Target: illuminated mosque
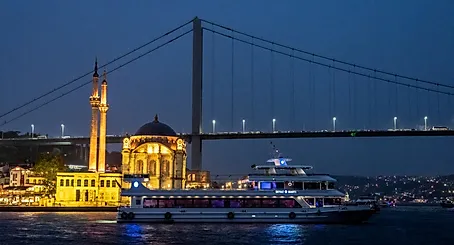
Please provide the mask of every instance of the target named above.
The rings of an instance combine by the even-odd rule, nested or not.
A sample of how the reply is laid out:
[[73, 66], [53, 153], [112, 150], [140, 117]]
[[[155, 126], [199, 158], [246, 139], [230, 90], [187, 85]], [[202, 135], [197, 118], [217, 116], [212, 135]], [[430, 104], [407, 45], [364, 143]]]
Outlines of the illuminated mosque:
[[195, 171], [187, 170], [186, 141], [180, 138], [172, 128], [158, 120], [158, 115], [155, 116], [154, 121], [147, 123], [140, 127], [134, 135], [123, 139], [122, 156], [122, 173], [106, 172], [106, 140], [107, 112], [109, 108], [107, 101], [107, 76], [104, 70], [100, 96], [98, 82], [99, 78], [97, 61], [96, 60], [92, 82], [92, 93], [89, 99], [91, 111], [90, 141], [88, 171], [82, 172], [57, 172], [57, 185], [55, 205], [64, 206], [116, 206], [120, 204], [121, 198], [120, 193], [122, 187], [127, 188], [130, 183], [122, 182], [123, 175], [134, 175], [141, 174], [150, 176], [144, 184], [151, 189], [174, 189], [199, 187], [204, 188], [209, 187], [209, 171]]

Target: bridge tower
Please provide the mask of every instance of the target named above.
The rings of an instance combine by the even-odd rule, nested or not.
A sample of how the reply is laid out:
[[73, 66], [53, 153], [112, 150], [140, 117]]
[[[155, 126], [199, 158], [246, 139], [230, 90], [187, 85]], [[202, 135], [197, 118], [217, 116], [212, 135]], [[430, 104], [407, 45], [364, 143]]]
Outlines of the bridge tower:
[[99, 111], [100, 99], [98, 91], [98, 78], [99, 80], [97, 60], [96, 58], [94, 72], [92, 80], [93, 82], [92, 94], [89, 99], [92, 110], [92, 113], [90, 129], [90, 140], [89, 167], [89, 171], [96, 172], [97, 170], [97, 157], [98, 135], [98, 119]]
[[104, 69], [103, 76], [103, 80], [101, 86], [101, 101], [99, 106], [100, 116], [100, 123], [99, 146], [99, 154], [97, 167], [97, 171], [101, 173], [105, 172], [106, 163], [105, 165], [106, 151], [106, 130], [107, 116], [107, 112], [109, 108], [109, 106], [107, 103], [107, 83], [106, 72]]
[[195, 17], [193, 21], [193, 59], [192, 82], [192, 130], [191, 153], [191, 170], [202, 170], [202, 141], [200, 135], [202, 132], [202, 78], [203, 56], [203, 35], [201, 21], [198, 17]]

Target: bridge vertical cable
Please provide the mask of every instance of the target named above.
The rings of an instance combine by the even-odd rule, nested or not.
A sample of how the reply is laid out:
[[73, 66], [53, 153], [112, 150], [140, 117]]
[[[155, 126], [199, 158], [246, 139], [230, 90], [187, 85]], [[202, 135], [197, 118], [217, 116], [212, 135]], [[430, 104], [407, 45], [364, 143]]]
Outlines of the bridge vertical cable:
[[314, 130], [316, 129], [315, 110], [315, 94], [316, 92], [315, 85], [314, 67], [314, 56], [312, 56], [312, 58], [310, 61], [310, 67], [309, 72], [310, 78], [309, 76], [310, 83], [310, 87], [311, 91], [310, 96], [310, 105], [311, 117], [310, 115], [311, 120], [312, 130]]
[[[332, 66], [329, 66], [328, 86], [329, 93], [328, 100], [328, 118], [330, 121], [333, 115], [332, 112], [332, 79], [329, 78], [332, 76], [333, 71]], [[323, 121], [325, 121], [324, 119]], [[325, 125], [324, 123], [323, 125]]]
[[[336, 104], [336, 82], [335, 75], [336, 71], [334, 68], [332, 71], [332, 78], [333, 94], [333, 117], [337, 117]], [[333, 67], [335, 67], [335, 61], [333, 58]]]
[[[212, 64], [211, 65], [212, 70], [211, 79], [211, 114], [212, 120], [215, 120], [216, 116], [215, 115], [215, 74], [215, 67], [216, 62], [215, 60], [215, 34], [214, 32], [210, 32], [212, 33], [212, 41], [211, 60]], [[213, 28], [214, 30], [214, 25]]]
[[276, 115], [275, 114], [274, 95], [274, 51], [274, 43], [272, 43], [270, 54], [270, 92], [271, 110], [271, 114], [272, 112], [271, 118], [274, 119]]
[[252, 131], [252, 127], [254, 126], [254, 120], [255, 116], [254, 105], [254, 94], [255, 96], [254, 87], [254, 78], [255, 80], [254, 71], [254, 47], [253, 42], [254, 44], [254, 39], [252, 36], [251, 45], [251, 68], [250, 66], [251, 70], [251, 115], [250, 130], [248, 131]]
[[352, 80], [351, 82], [352, 76], [352, 75], [350, 71], [349, 71], [347, 79], [348, 79], [348, 116], [349, 124], [350, 128], [352, 124], [352, 107], [351, 109], [352, 104], [351, 93], [352, 93], [351, 89], [352, 85], [351, 86]]
[[232, 39], [231, 47], [232, 51], [231, 56], [231, 128], [232, 132], [235, 131], [234, 128], [234, 40], [235, 42], [234, 36], [234, 32], [232, 31]]
[[[291, 67], [291, 122], [291, 130], [294, 131], [296, 127], [295, 122], [295, 78], [294, 61], [295, 63], [294, 55], [294, 51], [292, 48]], [[305, 119], [302, 120], [305, 121]]]
[[[377, 100], [377, 85], [375, 80], [374, 79], [372, 86], [373, 84], [373, 97], [374, 101], [373, 106], [373, 129], [378, 129], [377, 120], [378, 120], [377, 113], [378, 113], [377, 106], [378, 105]], [[376, 70], [374, 70], [374, 77], [376, 77]]]
[[370, 129], [371, 128], [372, 120], [372, 111], [371, 100], [372, 96], [371, 89], [372, 91], [371, 84], [371, 80], [370, 76], [368, 77], [367, 90], [368, 112], [367, 121], [368, 119], [368, 126], [366, 126]]
[[[353, 114], [354, 128], [356, 129], [358, 126], [357, 121], [358, 123], [357, 112], [358, 109], [357, 104], [357, 95], [358, 97], [357, 91], [357, 87], [356, 76], [352, 75], [353, 85]], [[353, 70], [354, 74], [356, 72], [356, 68], [354, 65]]]
[[[399, 106], [398, 108], [399, 101], [398, 90], [398, 86], [395, 86], [395, 113], [394, 117], [397, 117], [398, 116], [398, 112]], [[394, 81], [397, 82], [397, 77], [398, 76], [394, 75]]]
[[[438, 113], [437, 118], [438, 124], [441, 125], [442, 121], [441, 123], [440, 110], [440, 100], [439, 95], [441, 94], [437, 93], [437, 115]], [[439, 87], [437, 84], [436, 89], [438, 91], [439, 91]]]

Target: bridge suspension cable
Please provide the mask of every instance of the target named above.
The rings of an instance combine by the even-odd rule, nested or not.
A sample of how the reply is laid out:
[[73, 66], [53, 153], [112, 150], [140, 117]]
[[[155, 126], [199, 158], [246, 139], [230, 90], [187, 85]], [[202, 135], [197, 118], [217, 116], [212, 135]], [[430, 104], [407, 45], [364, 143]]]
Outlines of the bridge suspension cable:
[[[28, 110], [21, 114], [1, 124], [0, 126], [3, 126], [20, 118], [45, 106], [71, 93], [78, 90], [83, 87], [91, 83], [93, 81], [88, 81], [66, 92], [35, 107], [29, 110]], [[175, 41], [192, 32], [192, 27], [191, 29], [173, 38], [162, 44], [161, 44], [154, 48], [132, 59], [112, 69], [105, 73], [109, 74], [116, 71], [117, 70], [124, 67], [137, 60], [163, 47]]]
[[[454, 89], [454, 86], [426, 80], [416, 78], [389, 72], [360, 65], [349, 62], [344, 61], [325, 56], [295, 48], [264, 39], [244, 32], [238, 31], [234, 29], [209, 21], [205, 20], [201, 20], [204, 22], [217, 27], [248, 37], [289, 50], [293, 50], [298, 52], [322, 59], [335, 62], [341, 64], [365, 70], [371, 72], [379, 73], [390, 76], [394, 76], [398, 78], [414, 81], [420, 83], [424, 83], [436, 86], [447, 88]], [[273, 51], [277, 53], [281, 53], [282, 52]], [[217, 34], [225, 35], [221, 33]], [[343, 69], [346, 71], [348, 69]]]
[[[47, 96], [80, 80], [93, 72], [93, 70], [91, 70], [81, 75], [76, 78], [57, 87], [27, 102], [4, 113], [0, 114], [0, 119], [18, 110], [39, 100]], [[168, 36], [184, 27], [193, 21], [191, 20], [161, 35], [144, 44], [141, 45], [128, 52], [117, 57], [103, 65], [98, 68], [101, 69], [130, 55], [131, 54], [136, 52], [156, 42], [163, 38]]]
[[[409, 88], [413, 88], [441, 94], [453, 96], [454, 93], [443, 91], [436, 89], [428, 88], [400, 82], [396, 80], [392, 80], [360, 72], [339, 67], [335, 67], [331, 65], [305, 58], [286, 53], [278, 50], [272, 50], [271, 48], [251, 42], [246, 40], [231, 36], [231, 35], [223, 33], [213, 30], [209, 28], [203, 27], [203, 29], [225, 37], [235, 39], [236, 41], [251, 45], [266, 50], [283, 55], [288, 57], [292, 57], [296, 59], [314, 64], [328, 68], [360, 76], [367, 78], [371, 78], [376, 80], [394, 84], [402, 86]], [[390, 73], [390, 74], [396, 78], [400, 75]], [[359, 68], [359, 66], [353, 66], [353, 68]], [[374, 70], [378, 73], [380, 70]], [[417, 80], [420, 82], [425, 82], [421, 80]], [[439, 87], [444, 85], [438, 84]], [[437, 85], [437, 83], [433, 83], [433, 85]], [[336, 63], [340, 61], [335, 60]], [[415, 81], [418, 79], [414, 79]]]

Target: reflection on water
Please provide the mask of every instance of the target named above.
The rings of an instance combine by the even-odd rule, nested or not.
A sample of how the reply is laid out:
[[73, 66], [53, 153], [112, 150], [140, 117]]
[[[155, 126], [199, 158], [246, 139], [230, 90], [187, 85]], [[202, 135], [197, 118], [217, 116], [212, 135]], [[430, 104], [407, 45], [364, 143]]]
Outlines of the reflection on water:
[[368, 224], [351, 226], [345, 225], [329, 225], [251, 224], [119, 224], [115, 223], [115, 213], [0, 213], [0, 229], [2, 233], [0, 244], [63, 244], [67, 245], [76, 244], [192, 244], [200, 245], [211, 244], [311, 244], [319, 244], [323, 245], [334, 244], [388, 244], [390, 238], [394, 244], [454, 244], [454, 237], [451, 230], [454, 225], [454, 212], [448, 212], [441, 209], [398, 208], [390, 210], [385, 210]]

